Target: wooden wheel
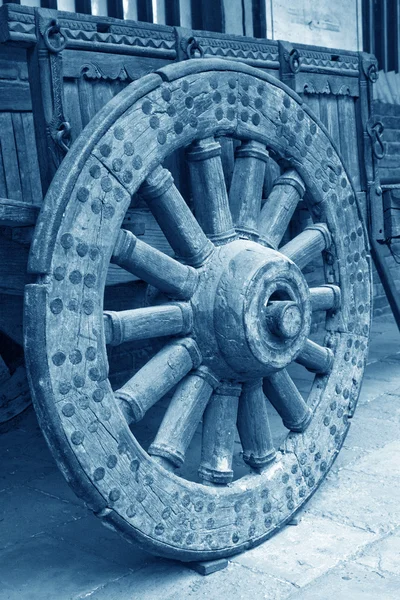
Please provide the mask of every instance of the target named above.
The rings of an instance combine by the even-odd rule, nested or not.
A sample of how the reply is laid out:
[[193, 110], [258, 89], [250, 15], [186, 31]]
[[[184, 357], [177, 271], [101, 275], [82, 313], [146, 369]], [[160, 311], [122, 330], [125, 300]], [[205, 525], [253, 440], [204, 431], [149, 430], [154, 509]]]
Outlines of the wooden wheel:
[[[205, 559], [237, 553], [263, 541], [284, 525], [315, 491], [332, 464], [345, 438], [361, 385], [370, 328], [370, 266], [365, 234], [355, 194], [329, 134], [296, 94], [264, 72], [229, 61], [199, 59], [169, 66], [128, 86], [97, 115], [70, 150], [48, 192], [32, 244], [30, 268], [38, 280], [26, 288], [26, 355], [35, 406], [44, 432], [66, 478], [100, 518], [152, 552], [185, 560]], [[156, 305], [103, 315], [103, 293], [110, 259], [163, 293]], [[108, 381], [106, 345], [158, 336], [166, 339], [162, 349], [114, 393]], [[119, 227], [138, 187], [177, 256], [171, 258]], [[188, 147], [194, 216], [175, 186], [168, 171], [161, 166], [165, 158], [180, 147]], [[129, 424], [140, 423], [146, 412], [170, 391], [174, 391], [158, 431], [146, 453], [132, 433]], [[199, 466], [200, 483], [177, 476], [203, 412], [202, 453]], [[221, 148], [215, 136], [231, 136], [241, 141], [228, 197], [221, 164]], [[314, 224], [283, 246], [281, 241], [304, 190]], [[261, 209], [262, 189], [267, 151], [286, 168]], [[317, 374], [309, 396], [305, 401], [286, 369], [294, 361]], [[273, 447], [265, 395], [290, 431], [281, 449]], [[319, 287], [309, 288], [301, 269], [322, 253], [326, 273]], [[314, 310], [326, 310], [326, 338], [323, 346], [309, 338], [311, 315]], [[248, 474], [233, 481], [236, 466], [231, 462], [237, 425]]]

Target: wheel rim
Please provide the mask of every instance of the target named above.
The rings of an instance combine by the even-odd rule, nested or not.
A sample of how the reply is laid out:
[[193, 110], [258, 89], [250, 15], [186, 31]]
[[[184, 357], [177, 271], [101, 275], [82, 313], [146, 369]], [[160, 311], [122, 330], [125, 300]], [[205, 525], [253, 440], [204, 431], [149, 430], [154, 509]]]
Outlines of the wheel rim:
[[[266, 539], [286, 523], [318, 487], [342, 445], [360, 389], [370, 329], [370, 267], [360, 213], [351, 184], [328, 133], [294, 93], [272, 77], [249, 67], [216, 60], [194, 61], [170, 66], [131, 85], [98, 114], [70, 151], [49, 190], [32, 245], [30, 267], [39, 279], [26, 290], [26, 356], [35, 406], [45, 434], [64, 474], [100, 517], [153, 552], [186, 560], [202, 559], [237, 553]], [[109, 314], [103, 317], [102, 304], [107, 268], [111, 258], [168, 294], [174, 301], [166, 307], [173, 341], [168, 341], [148, 370], [113, 394], [107, 376], [106, 341], [130, 331]], [[165, 434], [157, 437], [147, 455], [132, 435], [125, 419], [137, 420], [167, 387], [163, 384], [149, 391], [149, 377], [157, 366], [169, 383], [178, 384], [176, 405], [196, 389], [193, 410], [200, 417], [205, 406], [203, 456], [200, 471], [205, 482], [227, 484], [232, 476], [229, 460], [231, 437], [216, 438], [216, 427], [222, 420], [234, 429], [237, 413], [245, 460], [256, 471], [228, 485], [203, 485], [182, 479], [163, 467], [182, 462], [186, 442], [167, 443]], [[207, 235], [191, 220], [184, 222], [189, 235], [175, 236], [175, 250], [181, 261], [164, 260], [131, 235], [119, 231], [126, 210], [139, 185], [157, 219], [162, 214], [164, 233], [168, 237], [167, 204], [155, 202], [172, 192], [167, 174], [157, 166], [174, 150], [190, 144], [192, 183], [210, 203], [218, 201], [213, 212], [194, 196], [197, 219]], [[263, 208], [258, 232], [254, 201], [230, 198], [235, 230], [224, 191], [215, 135], [234, 136], [244, 141], [238, 155], [255, 167], [252, 183], [256, 185], [265, 149], [283, 160], [287, 170], [270, 194], [292, 198], [292, 212], [306, 187], [309, 209], [317, 225], [276, 251], [285, 228], [278, 211]], [[253, 410], [262, 410], [261, 377], [267, 394], [291, 432], [282, 451], [273, 450], [266, 422], [261, 436], [254, 432]], [[284, 347], [291, 358], [318, 372], [306, 405], [285, 370]], [[311, 295], [299, 269], [323, 249], [327, 288]], [[325, 348], [307, 342], [312, 307], [327, 308]], [[198, 312], [217, 323], [212, 340], [198, 324]], [[215, 286], [203, 274], [216, 262], [222, 266]], [[230, 268], [233, 262], [246, 296], [237, 294]], [[235, 330], [234, 345], [223, 341], [240, 316], [244, 323]], [[249, 270], [243, 255], [253, 254]], [[206, 302], [204, 295], [211, 287], [215, 291]], [[221, 318], [228, 304], [230, 320]], [[274, 232], [261, 223], [275, 222]], [[158, 312], [157, 328], [164, 317]], [[180, 203], [172, 205], [185, 213]]]

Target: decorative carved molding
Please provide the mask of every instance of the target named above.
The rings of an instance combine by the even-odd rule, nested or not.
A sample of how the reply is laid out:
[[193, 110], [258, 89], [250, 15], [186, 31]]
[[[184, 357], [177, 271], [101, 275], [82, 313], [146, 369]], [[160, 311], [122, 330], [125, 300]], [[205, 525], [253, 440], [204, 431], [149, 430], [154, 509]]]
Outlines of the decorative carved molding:
[[[277, 42], [265, 40], [235, 36], [231, 36], [219, 33], [213, 33], [201, 31], [194, 31], [193, 34], [204, 51], [204, 56], [221, 57], [241, 60], [251, 64], [255, 63], [266, 68], [279, 68], [278, 47]], [[259, 63], [266, 63], [262, 65]]]
[[97, 63], [91, 62], [89, 63], [85, 63], [81, 68], [81, 73], [86, 79], [93, 80], [100, 79], [110, 81], [120, 80], [121, 81], [133, 81], [134, 77], [129, 74], [124, 66], [117, 66], [117, 68], [113, 65], [100, 65]]

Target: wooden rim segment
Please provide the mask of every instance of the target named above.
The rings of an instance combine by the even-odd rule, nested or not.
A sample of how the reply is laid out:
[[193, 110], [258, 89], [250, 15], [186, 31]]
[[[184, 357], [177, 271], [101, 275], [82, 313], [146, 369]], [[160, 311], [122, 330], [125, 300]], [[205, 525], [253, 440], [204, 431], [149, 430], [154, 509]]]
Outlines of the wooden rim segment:
[[[297, 96], [277, 80], [251, 67], [208, 58], [172, 65], [131, 84], [93, 119], [68, 153], [49, 190], [32, 244], [30, 268], [38, 280], [26, 288], [25, 328], [26, 358], [33, 398], [41, 426], [65, 477], [101, 519], [154, 553], [190, 561], [230, 555], [262, 542], [286, 523], [319, 486], [342, 445], [359, 394], [368, 344], [371, 313], [371, 272], [365, 234], [354, 190], [328, 133]], [[110, 259], [127, 268], [171, 297], [171, 303], [155, 307], [151, 315], [167, 341], [160, 352], [114, 395], [108, 380], [106, 344], [152, 335], [148, 308], [103, 315], [103, 293]], [[208, 265], [219, 268], [231, 308], [247, 316], [234, 341], [250, 367], [238, 376], [240, 364], [224, 339], [223, 322], [215, 339], [199, 333], [197, 308], [208, 310], [204, 295], [196, 292], [208, 283], [220, 295], [222, 288], [207, 273]], [[120, 228], [132, 196], [140, 188], [179, 260], [168, 257]], [[186, 441], [174, 417], [178, 411], [192, 428], [204, 412], [201, 475], [205, 485], [185, 480], [170, 471], [184, 459]], [[149, 450], [157, 460], [145, 452], [129, 430], [128, 421], [139, 420], [146, 409], [177, 385], [162, 427]], [[161, 164], [174, 150], [190, 145], [188, 153], [196, 220]], [[283, 343], [294, 349], [290, 357], [318, 374], [306, 403], [282, 362], [273, 362]], [[304, 190], [315, 225], [280, 248], [281, 240]], [[231, 136], [242, 140], [228, 197], [216, 136]], [[290, 432], [282, 450], [273, 449], [263, 393], [270, 399]], [[286, 171], [261, 209], [263, 170], [269, 155], [279, 158]], [[237, 422], [246, 462], [254, 471], [230, 484], [232, 445]], [[326, 278], [319, 288], [303, 290], [301, 268], [323, 252]], [[312, 309], [327, 310], [325, 346], [320, 346], [308, 339], [309, 315]], [[241, 269], [243, 251], [251, 254], [254, 265], [242, 279], [249, 298], [236, 295], [228, 265]], [[248, 345], [250, 313], [262, 324]], [[267, 289], [271, 302], [264, 307], [261, 294]], [[273, 267], [279, 284], [270, 287]], [[208, 342], [219, 351], [208, 357]], [[263, 343], [264, 328], [272, 341]], [[254, 194], [240, 181], [249, 180]], [[185, 225], [176, 233], [176, 220]]]

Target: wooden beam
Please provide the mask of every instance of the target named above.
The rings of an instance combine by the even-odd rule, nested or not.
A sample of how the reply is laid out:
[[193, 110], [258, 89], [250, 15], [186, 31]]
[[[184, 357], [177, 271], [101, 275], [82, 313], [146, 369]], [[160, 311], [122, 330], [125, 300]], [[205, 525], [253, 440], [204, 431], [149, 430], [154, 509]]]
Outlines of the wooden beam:
[[0, 198], [0, 225], [2, 226], [17, 227], [33, 225], [35, 224], [39, 213], [39, 207], [5, 198]]

